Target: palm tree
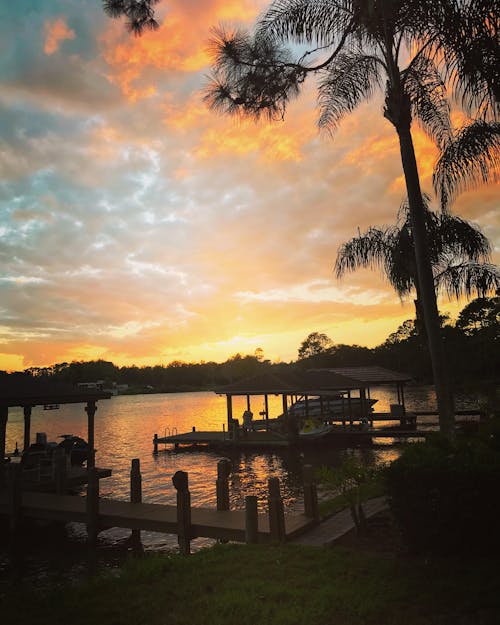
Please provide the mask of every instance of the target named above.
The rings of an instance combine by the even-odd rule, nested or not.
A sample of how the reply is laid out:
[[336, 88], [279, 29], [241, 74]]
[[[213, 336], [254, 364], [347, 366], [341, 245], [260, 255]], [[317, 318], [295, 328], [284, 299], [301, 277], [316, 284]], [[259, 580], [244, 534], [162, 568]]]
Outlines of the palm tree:
[[[429, 245], [429, 251], [434, 277], [435, 291], [442, 291], [449, 297], [471, 296], [475, 294], [484, 297], [500, 287], [500, 270], [494, 265], [488, 263], [491, 248], [487, 239], [479, 229], [465, 220], [447, 213], [435, 213], [429, 210], [427, 196], [423, 196], [426, 213], [426, 227]], [[376, 268], [381, 270], [402, 300], [415, 290], [417, 296], [415, 301], [417, 321], [421, 320], [420, 296], [413, 245], [412, 228], [408, 205], [405, 201], [399, 212], [397, 225], [379, 228], [374, 227], [342, 244], [338, 251], [335, 266], [336, 276], [341, 278], [348, 272], [361, 268]]]
[[[445, 85], [433, 59], [447, 60], [446, 50], [450, 49], [451, 61], [467, 57], [467, 50], [462, 50], [464, 39], [452, 36], [453, 30], [443, 16], [453, 14], [455, 29], [463, 27], [469, 15], [465, 9], [471, 2], [447, 0], [440, 2], [417, 0], [274, 0], [260, 19], [254, 37], [240, 31], [230, 34], [220, 30], [212, 42], [215, 68], [205, 99], [213, 109], [231, 113], [240, 112], [257, 118], [264, 113], [273, 118], [284, 115], [289, 99], [297, 94], [307, 74], [319, 74], [319, 125], [333, 132], [344, 117], [372, 95], [377, 88], [383, 88], [385, 96], [384, 115], [393, 125], [398, 135], [403, 170], [406, 183], [410, 220], [416, 260], [416, 270], [434, 374], [441, 432], [451, 437], [454, 429], [454, 413], [441, 337], [432, 266], [427, 241], [426, 218], [411, 130], [414, 117], [442, 149], [452, 138], [448, 103], [445, 97]], [[286, 42], [311, 47], [296, 61], [283, 46]], [[476, 76], [473, 72], [456, 83], [465, 92]], [[498, 8], [490, 1], [492, 19], [498, 21]], [[403, 68], [402, 63], [409, 50], [413, 51], [410, 62]], [[314, 64], [309, 61], [313, 55], [321, 59]], [[461, 64], [455, 61], [455, 70], [461, 70]], [[487, 101], [490, 94], [487, 88], [484, 96]], [[450, 77], [457, 75], [448, 67]]]

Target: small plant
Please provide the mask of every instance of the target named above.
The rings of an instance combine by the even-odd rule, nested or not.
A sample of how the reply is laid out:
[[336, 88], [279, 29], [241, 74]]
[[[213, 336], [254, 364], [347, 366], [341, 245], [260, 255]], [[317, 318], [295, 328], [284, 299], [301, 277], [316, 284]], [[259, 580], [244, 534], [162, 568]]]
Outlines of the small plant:
[[372, 492], [374, 484], [378, 482], [378, 470], [372, 467], [369, 467], [360, 462], [355, 456], [351, 455], [346, 457], [341, 466], [336, 468], [326, 467], [321, 467], [318, 472], [318, 478], [319, 482], [338, 492], [340, 496], [344, 501], [345, 506], [349, 507], [358, 534], [367, 532], [367, 523], [362, 504]]

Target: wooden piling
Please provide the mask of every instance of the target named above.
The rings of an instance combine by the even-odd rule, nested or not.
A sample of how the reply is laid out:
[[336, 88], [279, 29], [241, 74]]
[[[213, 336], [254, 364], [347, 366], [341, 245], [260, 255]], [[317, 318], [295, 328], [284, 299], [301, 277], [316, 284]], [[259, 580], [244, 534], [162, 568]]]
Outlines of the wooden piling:
[[280, 492], [280, 483], [278, 478], [273, 477], [268, 480], [269, 497], [268, 495], [268, 506], [269, 522], [271, 538], [275, 541], [280, 542], [285, 542], [285, 531], [284, 508]]
[[177, 491], [177, 531], [179, 548], [182, 555], [189, 555], [190, 551], [190, 542], [192, 537], [191, 518], [191, 508], [190, 493], [188, 487], [188, 474], [183, 471], [177, 471], [172, 478], [173, 484]]
[[4, 460], [5, 456], [5, 452], [6, 430], [8, 418], [8, 410], [9, 410], [7, 406], [0, 406], [0, 490], [5, 483], [5, 464]]
[[245, 539], [246, 543], [251, 544], [258, 542], [258, 513], [257, 496], [245, 496]]
[[90, 470], [95, 467], [95, 435], [94, 437], [95, 429], [95, 415], [97, 408], [96, 401], [91, 400], [87, 402], [85, 409], [88, 419], [88, 445], [89, 449], [87, 462], [87, 466]]
[[[131, 463], [130, 480], [130, 499], [131, 503], [142, 503], [142, 478], [140, 470], [140, 459], [132, 459]], [[131, 534], [131, 541], [133, 549], [139, 549], [141, 546], [141, 531], [138, 529], [132, 529]]]
[[304, 494], [304, 515], [317, 521], [319, 521], [319, 509], [317, 492], [317, 488], [314, 480], [313, 465], [304, 465], [303, 470]]
[[94, 546], [97, 542], [97, 538], [99, 531], [99, 480], [97, 468], [93, 467], [88, 470], [87, 498], [86, 502], [87, 522], [87, 527], [88, 543]]
[[156, 456], [158, 453], [158, 434], [156, 433], [154, 434], [153, 443], [153, 452]]
[[232, 469], [230, 459], [224, 458], [219, 460], [217, 464], [216, 496], [217, 506], [217, 510], [221, 511], [230, 509], [229, 485], [229, 481], [228, 479]]

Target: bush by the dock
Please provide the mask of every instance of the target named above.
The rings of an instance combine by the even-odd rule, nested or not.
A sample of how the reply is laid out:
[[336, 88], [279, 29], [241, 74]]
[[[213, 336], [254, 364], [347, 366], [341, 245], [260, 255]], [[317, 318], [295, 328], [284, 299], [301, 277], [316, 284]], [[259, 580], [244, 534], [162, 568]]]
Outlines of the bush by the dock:
[[427, 552], [446, 554], [479, 554], [500, 553], [500, 533], [497, 528], [500, 515], [500, 454], [496, 425], [490, 425], [475, 432], [465, 431], [454, 443], [438, 438], [408, 446], [399, 458], [388, 467], [385, 474], [390, 506], [401, 531], [403, 540], [410, 550], [417, 553]]

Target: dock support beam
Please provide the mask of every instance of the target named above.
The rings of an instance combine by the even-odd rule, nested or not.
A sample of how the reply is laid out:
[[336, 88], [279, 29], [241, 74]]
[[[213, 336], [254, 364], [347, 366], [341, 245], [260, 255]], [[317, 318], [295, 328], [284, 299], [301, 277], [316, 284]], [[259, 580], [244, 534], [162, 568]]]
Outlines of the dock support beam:
[[191, 528], [191, 506], [190, 493], [188, 487], [188, 474], [183, 471], [177, 471], [174, 475], [172, 479], [173, 484], [177, 491], [177, 528], [179, 549], [182, 555], [190, 555], [190, 545], [192, 529]]
[[31, 420], [32, 406], [23, 406], [24, 422], [24, 431], [23, 448], [23, 452], [27, 451], [30, 445], [30, 438]]
[[6, 431], [8, 416], [8, 406], [1, 406], [0, 409], [0, 488], [4, 485], [5, 481], [5, 453], [6, 435]]
[[280, 483], [278, 478], [274, 477], [268, 479], [268, 485], [269, 493], [268, 502], [269, 520], [270, 532], [272, 540], [279, 542], [285, 542], [285, 531], [284, 508], [280, 492]]
[[303, 469], [304, 491], [304, 515], [315, 520], [315, 521], [319, 521], [319, 512], [317, 490], [313, 474], [313, 465], [304, 465]]
[[227, 425], [228, 431], [230, 438], [232, 438], [233, 426], [233, 421], [232, 400], [232, 396], [228, 394], [227, 396], [226, 394], [227, 412]]
[[245, 496], [245, 539], [246, 543], [251, 544], [258, 542], [258, 513], [257, 496]]
[[230, 509], [229, 484], [228, 479], [232, 469], [230, 459], [225, 458], [218, 461], [217, 466], [216, 494], [217, 506], [217, 510], [222, 511]]
[[[140, 459], [132, 459], [131, 463], [130, 482], [130, 499], [131, 503], [142, 503], [142, 478], [140, 470]], [[132, 529], [131, 534], [131, 542], [133, 550], [139, 550], [141, 547], [141, 531], [138, 529]]]
[[158, 434], [156, 433], [154, 434], [153, 443], [153, 451], [154, 455], [157, 455], [158, 453]]
[[85, 410], [87, 414], [88, 418], [88, 439], [89, 453], [87, 463], [87, 468], [90, 469], [95, 467], [95, 451], [94, 418], [97, 407], [95, 401], [88, 401]]

